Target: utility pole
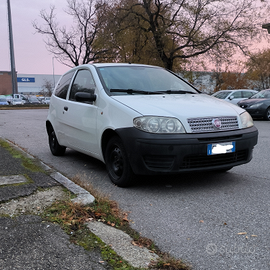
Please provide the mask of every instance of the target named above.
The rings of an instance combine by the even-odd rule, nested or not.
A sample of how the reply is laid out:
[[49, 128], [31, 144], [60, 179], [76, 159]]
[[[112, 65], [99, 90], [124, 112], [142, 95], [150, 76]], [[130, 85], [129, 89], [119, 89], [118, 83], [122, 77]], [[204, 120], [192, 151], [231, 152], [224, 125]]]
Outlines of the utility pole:
[[15, 66], [14, 48], [13, 37], [12, 28], [11, 11], [10, 4], [10, 0], [7, 0], [8, 14], [9, 35], [10, 55], [11, 68], [12, 82], [12, 93], [14, 94], [18, 93], [17, 80], [17, 76]]

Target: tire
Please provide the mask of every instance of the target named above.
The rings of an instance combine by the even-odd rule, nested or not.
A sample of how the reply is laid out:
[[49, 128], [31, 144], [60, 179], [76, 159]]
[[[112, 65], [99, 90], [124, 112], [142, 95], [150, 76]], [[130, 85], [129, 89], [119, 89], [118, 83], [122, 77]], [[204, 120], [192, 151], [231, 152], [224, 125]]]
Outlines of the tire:
[[107, 171], [111, 181], [116, 185], [120, 187], [127, 187], [131, 185], [132, 185], [134, 178], [134, 174], [130, 165], [129, 162], [125, 149], [121, 140], [119, 137], [112, 137], [109, 141], [106, 148], [105, 155], [105, 160]]
[[270, 108], [269, 106], [266, 110], [266, 111], [264, 119], [268, 121], [270, 121]]
[[49, 131], [49, 143], [50, 149], [52, 154], [56, 156], [61, 156], [65, 154], [66, 147], [59, 145], [55, 132], [52, 127]]

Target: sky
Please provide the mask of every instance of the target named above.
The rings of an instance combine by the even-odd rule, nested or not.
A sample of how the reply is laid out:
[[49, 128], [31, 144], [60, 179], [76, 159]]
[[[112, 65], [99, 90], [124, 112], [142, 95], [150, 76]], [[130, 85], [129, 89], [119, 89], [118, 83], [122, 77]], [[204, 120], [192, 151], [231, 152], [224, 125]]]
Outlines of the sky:
[[[48, 11], [51, 5], [56, 6], [57, 19], [61, 25], [70, 25], [72, 19], [63, 11], [67, 4], [66, 0], [10, 0], [11, 8], [13, 33], [15, 60], [15, 67], [18, 74], [53, 74], [60, 75], [69, 70], [70, 68], [60, 63], [55, 59], [53, 59], [53, 55], [47, 51], [44, 41], [45, 36], [34, 32], [35, 30], [32, 25], [33, 21], [37, 20], [40, 26], [43, 22], [40, 16], [40, 12], [43, 8]], [[8, 32], [7, 0], [1, 0], [0, 3], [0, 71], [10, 71], [9, 37]], [[265, 46], [269, 47], [269, 43]]]
[[[48, 52], [46, 48], [43, 39], [46, 37], [35, 32], [35, 30], [32, 25], [32, 22], [36, 20], [41, 24], [42, 20], [40, 17], [40, 12], [43, 8], [48, 11], [51, 5], [55, 5], [58, 16], [57, 19], [62, 22], [67, 21], [68, 24], [68, 19], [63, 10], [66, 6], [66, 0], [10, 0], [12, 20], [13, 39], [14, 43], [15, 67], [18, 74], [53, 74], [53, 66], [54, 68], [54, 74], [60, 75], [70, 69], [70, 68], [60, 63], [53, 59], [53, 55]], [[7, 4], [7, 0], [1, 0], [0, 3], [0, 71], [10, 71], [9, 35], [8, 26]]]

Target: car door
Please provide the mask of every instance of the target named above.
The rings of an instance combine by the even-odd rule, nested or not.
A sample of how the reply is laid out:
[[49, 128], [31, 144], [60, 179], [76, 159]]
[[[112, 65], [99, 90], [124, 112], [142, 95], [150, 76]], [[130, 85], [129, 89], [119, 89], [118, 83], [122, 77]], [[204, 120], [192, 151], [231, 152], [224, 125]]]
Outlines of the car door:
[[95, 94], [96, 90], [96, 85], [90, 70], [86, 69], [79, 69], [76, 74], [70, 88], [68, 99], [65, 105], [63, 113], [64, 115], [65, 129], [65, 136], [67, 140], [68, 146], [81, 152], [95, 156], [98, 152], [98, 145], [96, 128], [97, 108], [95, 102], [80, 102], [76, 100], [75, 95], [78, 92], [84, 92], [88, 93]]
[[74, 74], [74, 71], [70, 71], [62, 76], [60, 80], [57, 84], [56, 88], [53, 95], [51, 97], [53, 101], [50, 107], [50, 114], [52, 118], [53, 126], [54, 129], [57, 135], [57, 138], [60, 144], [63, 145], [67, 146], [66, 131], [65, 133], [66, 123], [65, 125], [66, 118], [64, 112], [65, 112], [64, 108], [66, 107], [67, 101], [67, 96], [69, 87]]

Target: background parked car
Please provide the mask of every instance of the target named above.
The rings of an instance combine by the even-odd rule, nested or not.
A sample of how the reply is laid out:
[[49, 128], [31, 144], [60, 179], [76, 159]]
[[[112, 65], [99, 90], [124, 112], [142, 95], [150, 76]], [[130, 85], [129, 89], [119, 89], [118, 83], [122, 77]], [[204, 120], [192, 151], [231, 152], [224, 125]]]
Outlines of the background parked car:
[[5, 98], [0, 98], [0, 105], [9, 105], [9, 104]]
[[11, 104], [14, 105], [22, 105], [26, 102], [20, 98], [14, 98], [11, 100]]
[[50, 104], [50, 97], [45, 97], [42, 101], [43, 104]]
[[249, 99], [240, 101], [237, 105], [249, 112], [252, 117], [255, 118], [263, 118], [266, 120], [270, 121], [270, 89], [266, 89], [268, 90], [263, 90], [259, 92], [253, 96]]
[[222, 99], [231, 103], [236, 104], [240, 101], [245, 99], [249, 98], [258, 92], [258, 91], [250, 89], [237, 89], [233, 90], [222, 90], [217, 92], [211, 95], [217, 98]]
[[41, 104], [41, 103], [36, 96], [31, 96], [29, 97], [28, 98], [27, 103], [34, 104]]

